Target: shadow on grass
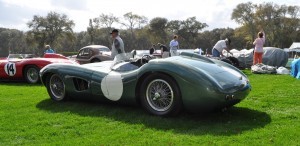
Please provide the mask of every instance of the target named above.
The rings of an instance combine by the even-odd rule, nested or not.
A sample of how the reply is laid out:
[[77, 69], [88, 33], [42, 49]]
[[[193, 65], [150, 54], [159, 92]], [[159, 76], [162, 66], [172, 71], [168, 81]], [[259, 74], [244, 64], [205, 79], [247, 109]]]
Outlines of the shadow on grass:
[[245, 131], [254, 130], [252, 129], [262, 128], [272, 121], [271, 120], [270, 116], [264, 112], [253, 110], [247, 108], [239, 107], [234, 107], [225, 112], [217, 112], [206, 114], [193, 114], [184, 112], [179, 115], [175, 117], [167, 118], [155, 116], [150, 115], [143, 111], [141, 107], [131, 107], [119, 105], [103, 104], [99, 103], [85, 102], [73, 100], [71, 101], [58, 103], [48, 99], [44, 100], [37, 104], [37, 108], [55, 113], [69, 112], [77, 114], [81, 116], [96, 117], [100, 117], [112, 119], [117, 121], [121, 121], [130, 124], [142, 124], [145, 126], [144, 129], [150, 128], [154, 128], [158, 130], [170, 130], [175, 133], [197, 135], [203, 135], [207, 134], [216, 135], [222, 135], [227, 136], [240, 134]]
[[11, 86], [42, 86], [44, 85], [40, 82], [32, 84], [28, 83], [25, 81], [17, 81], [19, 80], [16, 81], [12, 80], [14, 81], [10, 81], [0, 80], [0, 85]]

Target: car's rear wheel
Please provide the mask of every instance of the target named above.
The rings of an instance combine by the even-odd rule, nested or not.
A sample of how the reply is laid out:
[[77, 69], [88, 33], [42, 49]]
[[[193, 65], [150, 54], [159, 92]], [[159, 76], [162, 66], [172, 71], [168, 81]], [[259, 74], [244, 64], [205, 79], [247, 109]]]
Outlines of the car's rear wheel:
[[170, 77], [166, 75], [162, 74], [155, 74], [147, 77], [144, 81], [141, 86], [141, 103], [144, 109], [150, 113], [155, 115], [162, 116], [172, 116], [176, 115], [181, 111], [182, 105], [181, 97], [179, 88], [175, 80]]
[[24, 70], [24, 76], [27, 82], [33, 84], [38, 82], [39, 80], [39, 68], [33, 65], [31, 65], [27, 66]]
[[46, 84], [48, 93], [50, 96], [52, 100], [57, 101], [61, 101], [66, 100], [66, 97], [65, 84], [61, 77], [60, 76], [56, 74], [53, 74], [47, 77], [47, 79]]

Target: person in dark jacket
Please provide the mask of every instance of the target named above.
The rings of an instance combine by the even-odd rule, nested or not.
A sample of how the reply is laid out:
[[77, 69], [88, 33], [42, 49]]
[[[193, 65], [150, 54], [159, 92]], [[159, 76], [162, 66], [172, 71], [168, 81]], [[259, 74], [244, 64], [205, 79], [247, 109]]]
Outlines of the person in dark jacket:
[[168, 48], [164, 45], [160, 43], [158, 43], [158, 45], [161, 50], [161, 54], [162, 58], [166, 58], [170, 56], [170, 53]]
[[155, 45], [153, 44], [151, 48], [149, 50], [149, 54], [152, 55], [155, 51]]

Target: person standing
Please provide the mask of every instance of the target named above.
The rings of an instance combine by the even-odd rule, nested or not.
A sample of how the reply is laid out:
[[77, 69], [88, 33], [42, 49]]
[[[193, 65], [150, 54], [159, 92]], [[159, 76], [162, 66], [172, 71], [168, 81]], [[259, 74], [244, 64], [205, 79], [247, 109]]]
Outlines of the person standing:
[[224, 57], [223, 52], [224, 48], [228, 53], [232, 54], [230, 51], [229, 47], [230, 47], [231, 40], [228, 38], [224, 39], [226, 40], [219, 40], [214, 46], [212, 50], [212, 56], [215, 57], [220, 57], [220, 56]]
[[179, 50], [178, 36], [176, 35], [175, 34], [172, 41], [170, 41], [170, 50], [171, 56], [177, 56], [178, 55], [177, 52], [178, 48]]
[[162, 58], [166, 58], [170, 56], [170, 53], [168, 49], [165, 45], [158, 43], [158, 45], [161, 51], [161, 56]]
[[259, 64], [263, 63], [262, 62], [263, 52], [263, 46], [265, 42], [265, 35], [264, 31], [261, 31], [259, 32], [257, 37], [253, 43], [254, 46], [255, 44], [253, 59], [253, 65], [260, 63]]
[[125, 53], [124, 49], [124, 45], [123, 41], [119, 35], [119, 31], [117, 29], [113, 29], [111, 33], [110, 33], [113, 40], [113, 42], [111, 52], [111, 56], [113, 59], [116, 55], [120, 54]]
[[153, 44], [151, 48], [149, 50], [149, 54], [152, 55], [155, 51], [155, 45]]
[[45, 45], [46, 51], [45, 49], [44, 53], [55, 53], [54, 50], [49, 46], [51, 45]]

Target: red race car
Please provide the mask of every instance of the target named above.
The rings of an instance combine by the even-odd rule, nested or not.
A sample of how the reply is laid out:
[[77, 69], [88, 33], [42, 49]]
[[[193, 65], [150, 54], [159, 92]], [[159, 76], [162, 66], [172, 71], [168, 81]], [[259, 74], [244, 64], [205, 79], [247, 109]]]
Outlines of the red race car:
[[0, 58], [0, 80], [25, 80], [29, 83], [37, 83], [39, 80], [39, 73], [40, 69], [49, 64], [54, 63], [60, 63], [79, 64], [76, 62], [62, 57], [58, 57], [54, 54], [50, 55], [51, 57], [47, 56], [46, 58], [36, 58], [31, 54], [11, 54], [6, 58]]

